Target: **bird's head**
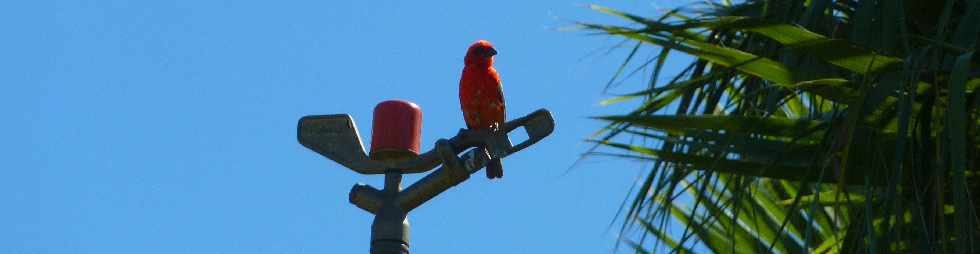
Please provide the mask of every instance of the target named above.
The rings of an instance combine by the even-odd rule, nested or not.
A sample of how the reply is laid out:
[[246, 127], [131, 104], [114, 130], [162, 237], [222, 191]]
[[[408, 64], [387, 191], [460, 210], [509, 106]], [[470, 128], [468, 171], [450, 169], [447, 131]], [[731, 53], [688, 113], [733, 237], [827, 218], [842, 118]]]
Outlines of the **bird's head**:
[[493, 58], [497, 53], [497, 52], [489, 41], [483, 40], [478, 40], [470, 46], [468, 50], [465, 58], [465, 62], [467, 66], [474, 65], [482, 65], [491, 66], [493, 63]]

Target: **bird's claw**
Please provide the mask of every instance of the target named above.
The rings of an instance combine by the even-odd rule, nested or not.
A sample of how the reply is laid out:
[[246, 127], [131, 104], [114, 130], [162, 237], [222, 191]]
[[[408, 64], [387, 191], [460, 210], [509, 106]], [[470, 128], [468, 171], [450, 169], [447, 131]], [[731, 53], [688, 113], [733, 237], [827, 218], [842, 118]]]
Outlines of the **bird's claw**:
[[512, 145], [507, 135], [507, 132], [502, 130], [499, 123], [495, 123], [491, 128], [492, 138], [486, 140], [486, 148], [489, 154], [492, 159], [498, 159], [503, 157], [507, 155], [510, 150]]

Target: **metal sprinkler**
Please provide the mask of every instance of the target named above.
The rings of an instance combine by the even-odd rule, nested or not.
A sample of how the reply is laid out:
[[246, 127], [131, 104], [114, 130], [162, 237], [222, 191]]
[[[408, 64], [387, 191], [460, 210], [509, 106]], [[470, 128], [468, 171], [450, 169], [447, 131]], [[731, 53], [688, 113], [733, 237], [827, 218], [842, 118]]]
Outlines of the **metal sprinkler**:
[[[413, 103], [399, 100], [383, 101], [375, 107], [370, 155], [365, 153], [355, 122], [350, 115], [345, 114], [304, 116], [298, 122], [298, 140], [304, 146], [360, 174], [385, 174], [384, 187], [380, 190], [371, 186], [359, 183], [353, 186], [349, 194], [349, 201], [356, 206], [375, 215], [372, 225], [370, 254], [409, 253], [409, 224], [407, 218], [409, 212], [446, 190], [468, 179], [469, 175], [479, 171], [492, 158], [503, 158], [527, 148], [551, 134], [554, 128], [554, 120], [548, 110], [540, 109], [522, 117], [504, 123], [495, 130], [475, 130], [461, 129], [454, 137], [436, 140], [434, 149], [423, 153], [419, 151], [421, 123], [421, 109]], [[431, 173], [404, 189], [400, 188], [402, 174], [427, 172], [433, 169]], [[508, 133], [522, 127], [529, 138], [514, 146], [508, 138]]]

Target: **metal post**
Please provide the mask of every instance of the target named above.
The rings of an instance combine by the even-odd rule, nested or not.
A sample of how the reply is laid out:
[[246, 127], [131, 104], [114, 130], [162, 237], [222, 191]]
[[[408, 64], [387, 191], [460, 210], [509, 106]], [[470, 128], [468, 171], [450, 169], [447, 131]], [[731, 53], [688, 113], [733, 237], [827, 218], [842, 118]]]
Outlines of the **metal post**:
[[407, 213], [397, 205], [396, 199], [401, 188], [400, 184], [402, 177], [401, 173], [395, 170], [387, 170], [385, 174], [385, 184], [382, 193], [382, 203], [375, 215], [372, 225], [370, 254], [409, 254], [409, 234], [410, 226], [407, 217]]

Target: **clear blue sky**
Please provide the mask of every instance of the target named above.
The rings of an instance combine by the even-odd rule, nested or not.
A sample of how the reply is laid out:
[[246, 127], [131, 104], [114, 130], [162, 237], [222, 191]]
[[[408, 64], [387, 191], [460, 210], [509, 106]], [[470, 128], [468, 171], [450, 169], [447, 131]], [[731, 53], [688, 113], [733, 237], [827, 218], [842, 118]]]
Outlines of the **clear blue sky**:
[[[412, 212], [412, 253], [609, 253], [619, 227], [607, 227], [643, 164], [607, 158], [594, 158], [568, 169], [589, 144], [581, 141], [602, 125], [585, 117], [620, 112], [625, 108], [598, 106], [603, 86], [628, 50], [604, 53], [620, 39], [556, 30], [578, 21], [610, 22], [615, 20], [585, 8], [586, 1], [452, 1], [425, 3], [418, 1], [107, 1], [14, 1], [6, 4], [0, 16], [0, 30], [5, 32], [0, 63], [4, 145], [0, 147], [5, 177], [0, 181], [0, 253], [367, 253], [371, 215], [346, 202], [349, 189], [356, 181], [381, 186], [382, 176], [360, 176], [300, 146], [295, 139], [296, 122], [303, 115], [345, 113], [353, 114], [368, 145], [373, 106], [383, 100], [397, 98], [414, 101], [424, 109], [423, 149], [429, 150], [436, 139], [451, 136], [464, 124], [458, 107], [457, 86], [466, 47], [477, 39], [490, 39], [498, 48], [497, 67], [502, 77], [510, 116], [522, 115], [543, 107], [553, 111], [558, 125], [552, 137], [504, 161], [506, 178], [490, 183], [481, 173]], [[657, 7], [648, 1], [625, 1], [605, 4], [643, 14], [654, 13]], [[406, 184], [420, 177], [407, 176]]]

